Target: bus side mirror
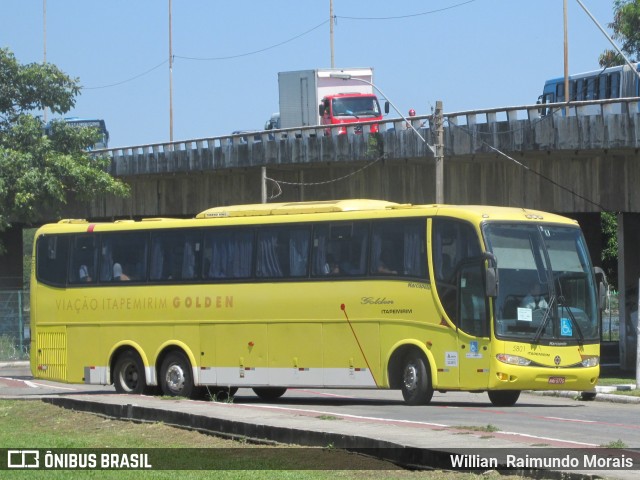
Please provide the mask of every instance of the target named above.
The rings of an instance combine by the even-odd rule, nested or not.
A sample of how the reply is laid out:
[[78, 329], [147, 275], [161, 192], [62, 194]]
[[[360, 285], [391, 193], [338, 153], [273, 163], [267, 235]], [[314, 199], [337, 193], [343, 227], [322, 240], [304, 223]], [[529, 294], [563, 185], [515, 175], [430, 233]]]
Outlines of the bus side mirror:
[[608, 283], [606, 277], [606, 275], [603, 269], [599, 267], [594, 267], [594, 273], [597, 279], [599, 276], [601, 279], [598, 283], [598, 300], [600, 309], [603, 310], [606, 305], [606, 300], [608, 287]]
[[486, 252], [483, 255], [484, 260], [487, 262], [487, 266], [485, 270], [485, 295], [488, 297], [497, 297], [498, 293], [499, 277], [498, 279], [497, 259], [492, 253]]
[[384, 110], [386, 115], [387, 114], [388, 114], [390, 110], [390, 105], [389, 101], [385, 101]]
[[320, 116], [324, 116], [325, 109], [323, 104], [320, 104], [318, 109], [319, 113]]

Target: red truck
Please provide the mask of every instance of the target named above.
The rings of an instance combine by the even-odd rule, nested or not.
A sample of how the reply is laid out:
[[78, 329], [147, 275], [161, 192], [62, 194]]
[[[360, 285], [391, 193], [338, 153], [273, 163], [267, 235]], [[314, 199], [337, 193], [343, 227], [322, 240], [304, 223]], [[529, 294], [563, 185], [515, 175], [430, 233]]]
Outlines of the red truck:
[[[283, 72], [278, 73], [279, 84], [280, 128], [288, 128], [304, 126], [346, 124], [382, 120], [383, 114], [378, 100], [373, 91], [373, 68], [323, 69]], [[342, 134], [347, 132], [346, 126], [339, 129], [337, 133]], [[378, 132], [377, 125], [371, 125], [371, 132]], [[361, 134], [363, 127], [358, 126], [355, 131]], [[389, 111], [388, 102], [385, 102], [385, 114]], [[329, 134], [332, 129], [327, 129]]]

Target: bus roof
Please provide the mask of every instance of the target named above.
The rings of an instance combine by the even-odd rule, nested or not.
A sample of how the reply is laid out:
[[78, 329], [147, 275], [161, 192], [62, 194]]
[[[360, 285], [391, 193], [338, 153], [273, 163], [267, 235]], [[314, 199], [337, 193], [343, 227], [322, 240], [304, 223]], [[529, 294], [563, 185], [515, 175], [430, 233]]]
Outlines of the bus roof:
[[248, 216], [279, 215], [340, 212], [357, 211], [379, 210], [403, 208], [407, 208], [411, 206], [410, 204], [400, 204], [392, 202], [379, 200], [359, 199], [351, 199], [347, 200], [314, 201], [304, 202], [297, 202], [265, 204], [252, 204], [229, 206], [223, 206], [211, 208], [200, 213], [195, 217], [200, 219], [205, 218]]
[[56, 223], [43, 226], [41, 231], [54, 232], [81, 232], [135, 230], [166, 228], [200, 227], [213, 224], [224, 225], [251, 224], [308, 221], [316, 221], [315, 214], [329, 215], [322, 220], [338, 220], [395, 217], [443, 216], [457, 218], [468, 221], [476, 225], [489, 221], [551, 223], [578, 226], [576, 220], [552, 213], [516, 207], [500, 207], [484, 205], [445, 205], [427, 204], [421, 205], [403, 204], [380, 200], [358, 199], [341, 200], [239, 205], [215, 207], [202, 212], [194, 218], [145, 218], [141, 221], [127, 220], [117, 220], [113, 222], [91, 222], [81, 219], [63, 219]]

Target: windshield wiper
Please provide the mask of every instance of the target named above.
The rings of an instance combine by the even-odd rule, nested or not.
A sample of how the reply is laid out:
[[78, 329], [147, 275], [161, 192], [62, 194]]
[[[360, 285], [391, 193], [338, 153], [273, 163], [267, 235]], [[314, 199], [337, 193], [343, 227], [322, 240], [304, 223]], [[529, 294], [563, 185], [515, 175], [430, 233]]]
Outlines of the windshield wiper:
[[551, 317], [550, 313], [553, 306], [556, 300], [556, 296], [552, 295], [550, 298], [549, 303], [541, 321], [540, 325], [536, 331], [534, 338], [532, 343], [536, 344], [540, 342], [539, 341], [545, 329], [548, 322]]
[[578, 339], [579, 344], [582, 345], [584, 341], [584, 336], [578, 323], [570, 307], [564, 305], [564, 298], [562, 298], [562, 304], [560, 304], [560, 306], [562, 310], [566, 310], [572, 323], [575, 327], [579, 338]]

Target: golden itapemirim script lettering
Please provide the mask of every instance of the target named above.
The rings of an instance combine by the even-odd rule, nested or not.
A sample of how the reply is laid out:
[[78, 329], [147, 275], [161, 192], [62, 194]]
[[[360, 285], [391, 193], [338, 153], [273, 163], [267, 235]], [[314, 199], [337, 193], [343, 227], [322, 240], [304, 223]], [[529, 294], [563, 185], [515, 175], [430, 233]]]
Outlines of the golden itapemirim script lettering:
[[171, 299], [164, 297], [109, 297], [99, 299], [87, 296], [68, 299], [56, 299], [56, 310], [66, 312], [74, 312], [78, 314], [99, 311], [153, 310], [164, 310], [171, 306], [174, 308], [185, 308], [189, 309], [234, 308], [234, 296], [176, 296]]
[[216, 296], [212, 297], [208, 296], [200, 296], [190, 297], [192, 296], [180, 297], [177, 296], [173, 298], [173, 307], [178, 308], [233, 308], [233, 296]]

